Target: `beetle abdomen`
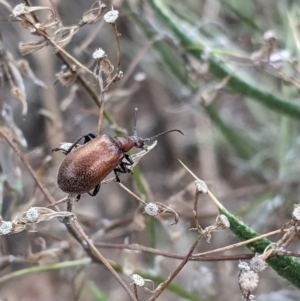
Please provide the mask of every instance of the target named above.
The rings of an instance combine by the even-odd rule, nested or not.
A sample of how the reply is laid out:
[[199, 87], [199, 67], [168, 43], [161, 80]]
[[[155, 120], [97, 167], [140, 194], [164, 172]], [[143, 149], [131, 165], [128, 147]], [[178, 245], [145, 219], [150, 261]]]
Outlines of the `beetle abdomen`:
[[120, 164], [124, 156], [123, 152], [115, 142], [113, 138], [108, 135], [101, 135], [68, 154], [62, 162], [58, 172], [57, 182], [60, 189], [67, 193], [78, 194], [86, 193], [93, 189], [97, 185], [113, 170]]

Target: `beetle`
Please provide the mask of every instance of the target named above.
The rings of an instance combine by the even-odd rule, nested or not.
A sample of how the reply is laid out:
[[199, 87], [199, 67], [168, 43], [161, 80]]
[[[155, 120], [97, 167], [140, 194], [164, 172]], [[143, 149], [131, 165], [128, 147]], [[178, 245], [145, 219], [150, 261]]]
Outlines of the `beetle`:
[[[137, 135], [136, 126], [138, 109], [135, 107], [134, 128], [134, 136], [112, 137], [108, 134], [96, 135], [91, 133], [81, 136], [77, 140], [66, 147], [55, 148], [51, 151], [61, 151], [66, 155], [59, 168], [57, 176], [57, 183], [60, 189], [65, 192], [72, 195], [77, 195], [76, 200], [78, 201], [82, 193], [87, 193], [92, 196], [96, 196], [100, 189], [101, 182], [110, 172], [114, 171], [116, 182], [120, 182], [118, 173], [132, 173], [130, 167], [133, 163], [132, 159], [125, 153], [134, 148], [147, 149], [145, 142], [153, 140], [162, 135], [172, 132], [178, 132], [184, 135], [180, 130], [176, 129], [166, 131], [149, 138], [142, 138]], [[83, 144], [78, 143], [83, 139]]]

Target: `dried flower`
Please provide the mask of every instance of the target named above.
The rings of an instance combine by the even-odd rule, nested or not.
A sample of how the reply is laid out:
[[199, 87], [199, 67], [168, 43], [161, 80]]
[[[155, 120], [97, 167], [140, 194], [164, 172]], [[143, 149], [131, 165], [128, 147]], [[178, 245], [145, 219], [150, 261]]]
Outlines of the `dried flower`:
[[144, 277], [143, 279], [140, 275], [136, 274], [132, 274], [134, 275], [131, 275], [131, 279], [132, 279], [134, 284], [140, 287], [142, 287], [146, 284], [145, 283]]
[[41, 49], [49, 44], [48, 43], [48, 42], [43, 40], [42, 41], [36, 42], [22, 43], [21, 41], [19, 44], [19, 49], [22, 55], [24, 56], [34, 52]]
[[179, 221], [179, 217], [176, 211], [171, 208], [171, 207], [159, 202], [155, 202], [157, 203], [150, 203], [145, 206], [144, 210], [146, 210], [143, 212], [150, 216], [156, 216], [159, 214], [164, 213], [168, 213], [172, 214], [174, 218], [174, 222], [171, 223], [171, 225], [177, 224]]
[[74, 65], [73, 64], [72, 69], [67, 68], [64, 70], [63, 70], [55, 75], [58, 81], [64, 86], [70, 86], [76, 79], [78, 75], [78, 71], [76, 66]]
[[198, 180], [196, 182], [195, 180], [196, 189], [200, 192], [204, 193], [208, 193], [208, 189], [206, 183], [204, 181]]
[[[96, 22], [98, 22], [97, 21], [103, 12], [106, 8], [106, 5], [101, 3], [100, 1], [96, 1], [92, 6], [91, 9], [83, 14], [82, 19], [80, 23], [81, 26], [87, 23], [88, 24], [92, 24]], [[95, 6], [98, 4], [98, 7]]]
[[244, 262], [240, 261], [238, 265], [238, 267], [241, 271], [242, 272], [249, 271], [250, 269], [250, 268], [247, 262]]
[[144, 209], [146, 214], [150, 216], [156, 216], [159, 212], [158, 206], [157, 205], [153, 203], [150, 203], [146, 205]]
[[258, 286], [259, 281], [259, 277], [257, 273], [251, 270], [243, 272], [239, 275], [239, 279], [238, 279], [241, 291], [243, 295], [248, 297], [251, 292]]
[[300, 221], [300, 204], [294, 204], [294, 206], [292, 214], [293, 218], [299, 221]]
[[267, 265], [265, 261], [257, 254], [251, 259], [251, 260], [249, 264], [251, 269], [255, 272], [257, 273], [262, 271], [266, 269]]
[[115, 22], [119, 16], [119, 11], [116, 10], [112, 10], [108, 12], [103, 16], [105, 22], [108, 23], [115, 23]]
[[220, 228], [221, 227], [223, 229], [229, 229], [230, 227], [230, 223], [228, 219], [225, 215], [221, 214], [222, 215], [218, 215], [216, 221], [216, 222]]
[[13, 10], [12, 14], [15, 18], [16, 17], [24, 13], [25, 4], [21, 3], [22, 4], [19, 4], [16, 6], [15, 7]]
[[106, 56], [105, 52], [102, 48], [98, 48], [98, 50], [97, 48], [93, 54], [93, 58], [96, 60], [103, 58], [105, 56]]
[[13, 229], [13, 223], [9, 221], [2, 221], [0, 225], [0, 235], [6, 235], [11, 233]]
[[37, 210], [38, 209], [31, 207], [33, 208], [31, 208], [28, 210], [27, 211], [25, 214], [26, 217], [28, 221], [32, 223], [36, 222], [36, 221], [38, 218], [39, 214]]

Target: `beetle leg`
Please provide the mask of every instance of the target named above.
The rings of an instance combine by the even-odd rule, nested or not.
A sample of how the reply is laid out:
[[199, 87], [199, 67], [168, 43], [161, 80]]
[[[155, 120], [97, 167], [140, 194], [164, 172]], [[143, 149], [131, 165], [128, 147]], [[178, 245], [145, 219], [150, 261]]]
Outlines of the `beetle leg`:
[[99, 184], [97, 185], [96, 185], [92, 193], [88, 192], [89, 195], [92, 196], [96, 196], [98, 193], [100, 189], [101, 185]]
[[79, 138], [71, 145], [67, 151], [65, 151], [65, 153], [66, 155], [70, 153], [72, 150], [78, 143], [83, 137], [84, 139], [83, 145], [84, 144], [85, 144], [90, 141], [96, 137], [94, 134], [90, 133], [86, 135], [84, 135]]
[[121, 182], [121, 181], [117, 173], [117, 172], [121, 172], [123, 171], [119, 171], [118, 168], [115, 168], [114, 171], [115, 175], [115, 179], [117, 183]]
[[78, 202], [80, 200], [81, 196], [81, 194], [78, 194], [76, 197], [75, 201]]
[[130, 163], [125, 165], [133, 165], [134, 162], [133, 161], [129, 155], [125, 154], [124, 155], [124, 159], [125, 159]]

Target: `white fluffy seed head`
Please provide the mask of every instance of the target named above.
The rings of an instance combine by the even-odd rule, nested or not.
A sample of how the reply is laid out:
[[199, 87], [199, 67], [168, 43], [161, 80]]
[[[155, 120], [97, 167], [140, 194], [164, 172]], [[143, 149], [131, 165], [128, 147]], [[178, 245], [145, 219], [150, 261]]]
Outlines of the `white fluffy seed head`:
[[150, 203], [146, 205], [144, 209], [145, 213], [150, 216], [156, 216], [158, 214], [159, 210], [158, 206], [157, 205], [153, 203]]
[[222, 214], [218, 215], [218, 216], [216, 221], [220, 224], [219, 228], [220, 227], [223, 229], [229, 229], [230, 227], [230, 223], [228, 219], [225, 215]]
[[119, 16], [119, 11], [116, 10], [112, 10], [108, 12], [103, 16], [105, 22], [108, 23], [115, 23], [115, 22]]
[[249, 264], [251, 269], [255, 272], [257, 273], [262, 271], [266, 269], [267, 265], [265, 261], [259, 256], [254, 256], [251, 260]]
[[98, 50], [97, 48], [93, 54], [93, 58], [96, 60], [103, 58], [105, 56], [105, 52], [102, 48], [98, 48]]
[[258, 286], [259, 278], [258, 274], [255, 272], [251, 270], [240, 273], [239, 282], [241, 289], [241, 290], [249, 292], [251, 292]]
[[244, 262], [240, 261], [238, 265], [238, 267], [242, 272], [249, 271], [250, 269], [250, 268], [247, 262]]
[[33, 208], [30, 208], [26, 213], [25, 215], [28, 221], [34, 223], [32, 222], [36, 222], [37, 218], [38, 220], [39, 214], [38, 212], [37, 209]]
[[137, 274], [133, 274], [131, 277], [131, 278], [137, 286], [142, 287], [145, 285], [145, 281], [141, 276]]
[[2, 223], [1, 221], [0, 228], [0, 235], [6, 235], [10, 233], [12, 231], [13, 227], [13, 223], [9, 221], [3, 221]]
[[294, 208], [292, 214], [293, 218], [294, 218], [299, 221], [300, 221], [300, 204], [294, 204]]
[[205, 182], [200, 180], [196, 180], [198, 181], [195, 181], [196, 189], [200, 192], [207, 194], [208, 192], [208, 188]]
[[16, 17], [24, 13], [24, 10], [25, 4], [21, 3], [22, 4], [17, 4], [19, 5], [15, 6], [12, 12], [12, 14], [15, 18]]

